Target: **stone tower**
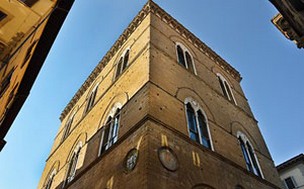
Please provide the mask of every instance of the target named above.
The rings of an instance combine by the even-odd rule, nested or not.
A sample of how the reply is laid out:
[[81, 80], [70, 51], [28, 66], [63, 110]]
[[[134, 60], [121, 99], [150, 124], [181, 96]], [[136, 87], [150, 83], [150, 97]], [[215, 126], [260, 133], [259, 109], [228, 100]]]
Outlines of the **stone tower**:
[[38, 188], [109, 189], [127, 189], [131, 188], [150, 189], [232, 189], [236, 188], [255, 189], [267, 189], [280, 188], [280, 182], [271, 157], [240, 85], [241, 77], [238, 72], [176, 20], [151, 0], [142, 9], [96, 67], [66, 107], [60, 117], [62, 122], [40, 181]]

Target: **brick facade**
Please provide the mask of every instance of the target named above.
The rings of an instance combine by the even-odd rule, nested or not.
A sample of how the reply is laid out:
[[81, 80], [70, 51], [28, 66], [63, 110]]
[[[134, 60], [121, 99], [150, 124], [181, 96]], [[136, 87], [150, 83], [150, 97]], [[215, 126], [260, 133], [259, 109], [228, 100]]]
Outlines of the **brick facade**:
[[[43, 189], [50, 178], [50, 173], [56, 170], [51, 188], [71, 188], [75, 189], [92, 188], [141, 188], [145, 189], [176, 188], [204, 188], [229, 189], [238, 186], [254, 189], [261, 188], [265, 189], [280, 188], [280, 182], [271, 157], [239, 83], [241, 78], [238, 72], [157, 5], [150, 0], [135, 18], [95, 69], [65, 109], [61, 116], [62, 124], [57, 135], [38, 187]], [[205, 115], [213, 148], [209, 149], [189, 138], [189, 131], [187, 123], [185, 99], [194, 99]], [[121, 105], [118, 135], [118, 140], [108, 149], [100, 155], [100, 145], [106, 123], [117, 104]], [[238, 138], [238, 132], [244, 133], [250, 141], [253, 148], [263, 176], [259, 177], [247, 170]], [[177, 63], [176, 44], [183, 44], [192, 56], [196, 74]], [[177, 169], [172, 171], [164, 167], [159, 158], [159, 150], [163, 147], [171, 148], [177, 159]], [[80, 144], [81, 148], [73, 180], [67, 183], [66, 179], [74, 149]], [[218, 80], [218, 73], [224, 76], [230, 86], [236, 102], [229, 101], [223, 93]], [[133, 148], [138, 149], [138, 158], [134, 170], [126, 171], [126, 154]], [[126, 49], [130, 50], [128, 65], [119, 77], [115, 77], [118, 62]], [[88, 112], [84, 114], [88, 98], [95, 85], [99, 85], [94, 105]], [[69, 134], [66, 139], [62, 141], [62, 137], [67, 123], [73, 116], [73, 122]]]

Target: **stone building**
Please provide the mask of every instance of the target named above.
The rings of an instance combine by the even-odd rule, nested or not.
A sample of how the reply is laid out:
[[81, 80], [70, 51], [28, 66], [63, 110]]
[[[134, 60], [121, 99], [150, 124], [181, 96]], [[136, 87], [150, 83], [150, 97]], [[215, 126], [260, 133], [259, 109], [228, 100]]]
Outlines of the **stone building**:
[[277, 14], [272, 20], [272, 22], [284, 36], [290, 40], [295, 42], [298, 48], [304, 48], [304, 0], [270, 0], [271, 3], [278, 9], [280, 13]]
[[296, 156], [277, 166], [277, 169], [280, 177], [283, 182], [286, 189], [304, 189], [304, 155], [302, 154], [298, 154], [300, 155]]
[[65, 18], [71, 7], [74, 0], [1, 0], [0, 5], [0, 152], [6, 143], [4, 139], [14, 120], [26, 99], [44, 61], [62, 25]]
[[279, 189], [281, 184], [272, 159], [240, 85], [241, 77], [237, 71], [170, 15], [152, 1], [148, 1], [96, 67], [63, 111], [60, 117], [62, 122], [45, 166], [38, 188], [109, 189], [149, 188], [158, 189], [162, 188], [199, 189], [232, 189], [236, 188], [255, 189]]

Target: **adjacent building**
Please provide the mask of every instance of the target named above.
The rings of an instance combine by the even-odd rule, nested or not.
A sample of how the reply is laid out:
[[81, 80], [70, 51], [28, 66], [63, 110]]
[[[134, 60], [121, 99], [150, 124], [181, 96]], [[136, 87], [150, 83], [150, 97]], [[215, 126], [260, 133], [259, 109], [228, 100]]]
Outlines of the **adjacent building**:
[[82, 189], [86, 188], [93, 189], [124, 189], [128, 188], [165, 189], [280, 189], [281, 182], [268, 149], [240, 85], [241, 77], [238, 71], [236, 70], [181, 24], [152, 1], [148, 1], [92, 72], [63, 111], [60, 117], [62, 122], [47, 161], [38, 186], [39, 189], [61, 188]]
[[277, 166], [277, 169], [281, 179], [286, 189], [304, 189], [304, 156], [303, 154], [299, 154], [301, 155], [296, 156]]
[[275, 16], [272, 20], [272, 22], [285, 37], [292, 41], [294, 41], [298, 48], [304, 48], [304, 0], [270, 0], [271, 3], [278, 9], [280, 13]]
[[71, 7], [74, 0], [1, 0], [0, 5], [0, 152], [6, 142], [4, 138], [27, 97], [43, 63]]

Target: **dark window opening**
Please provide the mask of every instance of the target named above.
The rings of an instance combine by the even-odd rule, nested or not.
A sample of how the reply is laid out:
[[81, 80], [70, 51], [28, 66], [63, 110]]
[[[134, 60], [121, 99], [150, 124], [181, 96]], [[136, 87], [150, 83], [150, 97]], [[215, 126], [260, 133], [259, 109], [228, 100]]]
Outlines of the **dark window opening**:
[[90, 110], [91, 110], [95, 102], [96, 94], [97, 94], [98, 86], [96, 86], [91, 93], [88, 99], [86, 107], [84, 112], [85, 114]]
[[45, 189], [51, 189], [51, 188], [53, 181], [54, 175], [52, 175], [49, 179], [45, 187]]
[[185, 58], [184, 57], [184, 53], [181, 47], [179, 45], [177, 46], [178, 60], [179, 64], [180, 64], [186, 68]]
[[115, 113], [114, 117], [109, 117], [107, 121], [106, 125], [103, 126], [101, 137], [100, 155], [102, 154], [112, 146], [117, 141], [118, 137], [118, 133], [120, 121], [120, 109], [117, 109], [116, 113]]
[[0, 11], [0, 21], [1, 21], [8, 16], [4, 13], [5, 12]]
[[68, 136], [70, 132], [71, 126], [73, 122], [74, 116], [68, 120], [65, 126], [65, 128], [61, 142], [62, 141], [63, 142]]
[[123, 64], [122, 71], [127, 67], [129, 59], [129, 50], [127, 50], [126, 54], [124, 56], [124, 60]]
[[116, 71], [115, 78], [119, 78], [117, 77], [125, 70], [128, 65], [129, 59], [129, 50], [127, 50], [124, 55], [120, 58], [119, 62], [118, 62]]
[[201, 144], [207, 148], [211, 149], [211, 143], [207, 126], [206, 118], [205, 117], [201, 111], [202, 110], [195, 111], [190, 103], [187, 103], [186, 106], [187, 117], [187, 121], [190, 138], [195, 141]]
[[292, 178], [290, 177], [289, 177], [284, 180], [286, 185], [288, 189], [292, 189], [296, 188], [295, 184]]
[[193, 74], [194, 72], [193, 62], [191, 57], [189, 53], [188, 52], [184, 53], [186, 54], [186, 59], [189, 71], [190, 70]]
[[66, 183], [70, 183], [74, 178], [75, 176], [77, 165], [78, 160], [80, 152], [80, 148], [77, 152], [74, 152], [70, 162], [67, 176]]
[[206, 119], [205, 118], [201, 111], [199, 111], [197, 112], [198, 116], [199, 127], [201, 131], [201, 141], [204, 146], [210, 149], [211, 149], [211, 145], [208, 132], [207, 127]]
[[255, 155], [252, 147], [247, 140], [245, 143], [241, 137], [238, 138], [238, 139], [240, 143], [241, 148], [246, 165], [248, 171], [253, 173], [258, 176], [262, 178], [262, 174], [258, 164], [258, 161]]
[[30, 7], [31, 7], [39, 0], [21, 0], [23, 3]]

